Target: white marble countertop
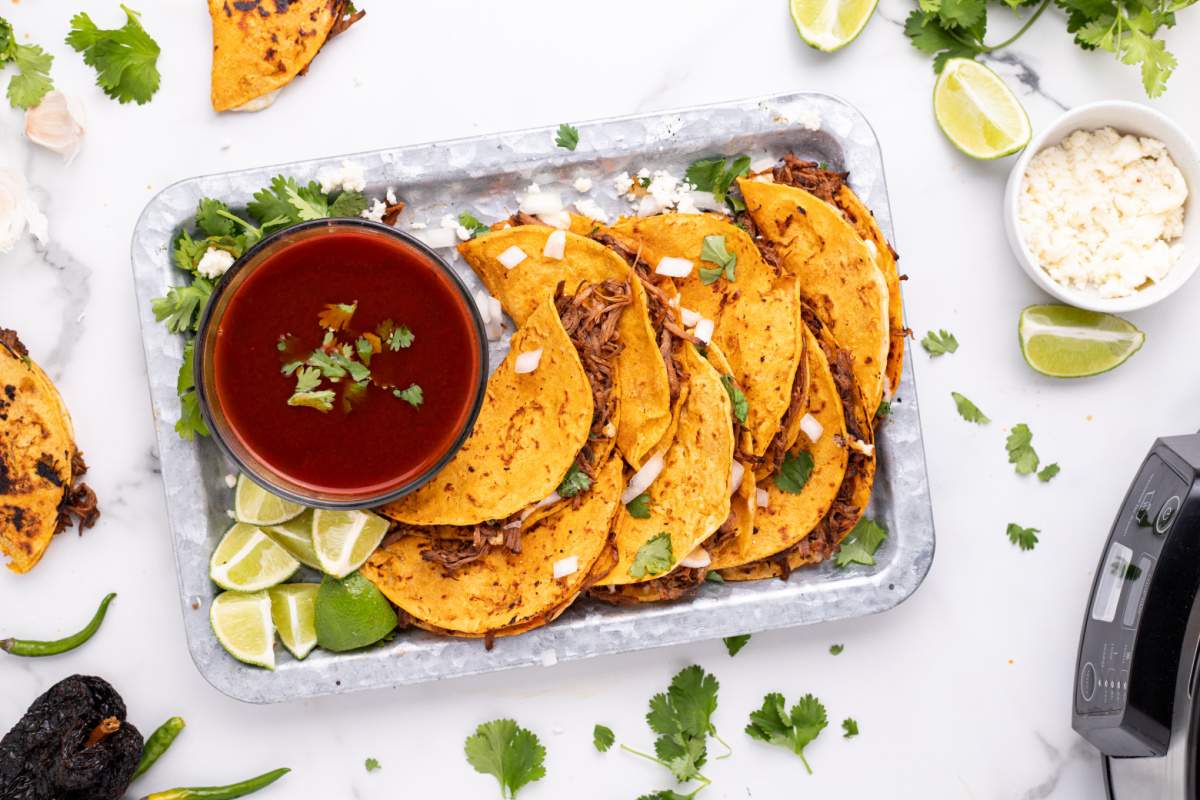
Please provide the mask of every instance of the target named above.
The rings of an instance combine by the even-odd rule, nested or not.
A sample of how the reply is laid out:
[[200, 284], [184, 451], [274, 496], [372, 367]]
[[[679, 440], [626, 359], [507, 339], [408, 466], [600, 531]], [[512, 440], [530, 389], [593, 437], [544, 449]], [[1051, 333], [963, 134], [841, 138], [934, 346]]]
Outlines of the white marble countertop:
[[[287, 764], [296, 771], [267, 797], [496, 797], [495, 783], [466, 766], [461, 743], [479, 722], [511, 715], [543, 737], [549, 774], [520, 797], [629, 797], [671, 785], [664, 770], [615, 751], [600, 756], [590, 744], [593, 723], [608, 723], [623, 741], [649, 746], [645, 703], [682, 665], [701, 663], [723, 682], [715, 724], [734, 747], [733, 758], [712, 763], [705, 797], [1098, 798], [1098, 757], [1070, 728], [1072, 677], [1079, 627], [1099, 549], [1128, 481], [1154, 438], [1200, 428], [1200, 379], [1192, 346], [1200, 280], [1156, 308], [1128, 316], [1149, 335], [1144, 350], [1113, 373], [1075, 383], [1040, 378], [1023, 363], [1014, 334], [1020, 308], [1046, 299], [1021, 273], [1004, 240], [999, 207], [1010, 160], [981, 164], [959, 155], [938, 132], [929, 106], [934, 73], [899, 30], [909, 2], [885, 0], [860, 40], [838, 55], [821, 55], [799, 42], [781, 0], [747, 2], [618, 0], [590, 7], [545, 0], [509, 4], [368, 2], [368, 16], [263, 114], [215, 116], [208, 105], [209, 25], [204, 3], [173, 0], [138, 4], [161, 47], [162, 91], [145, 107], [118, 106], [94, 88], [92, 71], [62, 43], [72, 13], [82, 6], [101, 22], [118, 20], [116, 2], [11, 2], [0, 13], [56, 55], [55, 80], [84, 98], [91, 124], [83, 153], [71, 165], [24, 142], [19, 113], [0, 108], [0, 165], [24, 170], [50, 220], [50, 246], [42, 252], [26, 241], [0, 260], [0, 325], [15, 328], [67, 397], [104, 516], [85, 536], [64, 535], [30, 575], [0, 571], [0, 633], [71, 631], [106, 590], [121, 592], [101, 633], [86, 648], [51, 660], [0, 659], [0, 731], [8, 728], [37, 694], [74, 671], [104, 675], [125, 695], [133, 721], [147, 733], [172, 713], [186, 717], [188, 728], [142, 789], [225, 782]], [[820, 90], [844, 97], [868, 115], [883, 145], [911, 327], [949, 327], [962, 343], [958, 354], [932, 362], [917, 348], [916, 359], [939, 547], [931, 573], [912, 600], [881, 616], [756, 636], [735, 660], [716, 642], [419, 687], [264, 707], [244, 705], [217, 693], [195, 672], [184, 640], [129, 271], [129, 234], [144, 203], [167, 184], [191, 175], [467, 135], [798, 90]], [[993, 64], [1019, 92], [1037, 130], [1068, 106], [1105, 98], [1144, 100], [1136, 70], [1071, 46], [1060, 13], [1052, 10], [1020, 44]], [[833, 724], [806, 752], [816, 774], [808, 777], [796, 758], [741, 735], [747, 714], [769, 690], [820, 696]], [[1200, 58], [1184, 48], [1200, 34], [1200, 16], [1188, 12], [1167, 36], [1182, 63], [1157, 107], [1200, 135]], [[1028, 422], [1042, 458], [1062, 464], [1062, 474], [1047, 486], [1014, 475], [1003, 450], [1005, 428]], [[950, 390], [969, 394], [996, 422], [969, 427], [955, 415]], [[1037, 550], [1020, 553], [1004, 536], [1010, 520], [1043, 530]], [[848, 714], [860, 722], [860, 737], [842, 741], [837, 723]], [[364, 772], [368, 755], [382, 762], [382, 772]]]

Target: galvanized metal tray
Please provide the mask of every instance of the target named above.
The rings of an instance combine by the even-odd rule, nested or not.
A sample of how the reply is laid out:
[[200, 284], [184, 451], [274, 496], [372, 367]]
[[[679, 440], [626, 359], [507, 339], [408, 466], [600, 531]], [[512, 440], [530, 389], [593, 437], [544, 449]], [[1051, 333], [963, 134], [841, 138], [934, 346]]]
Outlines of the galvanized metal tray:
[[[891, 532], [873, 567], [836, 568], [830, 563], [796, 572], [788, 579], [724, 585], [707, 583], [694, 599], [638, 608], [616, 608], [581, 600], [550, 626], [516, 637], [497, 640], [489, 653], [481, 641], [441, 638], [419, 631], [405, 631], [388, 644], [348, 655], [315, 651], [301, 662], [283, 652], [275, 672], [243, 665], [224, 653], [208, 626], [209, 606], [218, 589], [208, 580], [208, 557], [228, 525], [233, 496], [224, 479], [233, 469], [211, 441], [182, 442], [172, 428], [180, 410], [175, 386], [183, 342], [154, 320], [150, 301], [183, 279], [169, 258], [172, 239], [192, 217], [199, 199], [209, 195], [239, 206], [279, 172], [305, 181], [346, 159], [365, 166], [369, 196], [381, 197], [389, 186], [409, 205], [398, 225], [438, 226], [443, 215], [469, 209], [484, 221], [509, 215], [530, 182], [562, 189], [573, 200], [572, 182], [580, 175], [594, 180], [589, 196], [612, 215], [631, 212], [628, 202], [617, 197], [611, 178], [618, 173], [663, 168], [680, 177], [693, 160], [709, 155], [747, 153], [755, 160], [779, 157], [789, 151], [850, 171], [852, 184], [894, 242], [879, 143], [865, 118], [854, 107], [828, 95], [799, 93], [581, 124], [579, 148], [573, 152], [555, 147], [552, 129], [534, 129], [192, 178], [167, 187], [147, 204], [132, 237], [132, 263], [187, 640], [197, 668], [214, 687], [239, 700], [262, 703], [372, 688], [388, 687], [637, 650], [865, 615], [891, 609], [913, 593], [927, 574], [934, 552], [934, 534], [912, 362], [906, 354], [904, 376], [890, 417], [877, 434], [879, 462], [871, 514]], [[452, 250], [443, 251], [474, 289], [480, 282]], [[492, 345], [492, 366], [504, 355], [506, 340]]]

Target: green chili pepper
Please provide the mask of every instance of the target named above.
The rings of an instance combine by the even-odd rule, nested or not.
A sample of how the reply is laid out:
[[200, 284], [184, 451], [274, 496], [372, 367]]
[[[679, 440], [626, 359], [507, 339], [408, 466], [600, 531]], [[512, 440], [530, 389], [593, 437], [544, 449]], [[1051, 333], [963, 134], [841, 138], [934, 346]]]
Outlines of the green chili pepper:
[[271, 784], [289, 772], [289, 768], [280, 768], [242, 782], [220, 787], [206, 787], [178, 788], [154, 793], [141, 800], [229, 800], [253, 793]]
[[80, 646], [89, 640], [99, 628], [104, 618], [110, 603], [117, 595], [111, 592], [101, 602], [91, 621], [80, 631], [68, 637], [53, 641], [36, 641], [11, 638], [0, 640], [0, 649], [12, 655], [31, 657], [51, 656], [67, 652]]
[[161, 725], [145, 742], [140, 761], [132, 777], [135, 779], [148, 770], [169, 748], [185, 726], [185, 721], [179, 717], [172, 717]]

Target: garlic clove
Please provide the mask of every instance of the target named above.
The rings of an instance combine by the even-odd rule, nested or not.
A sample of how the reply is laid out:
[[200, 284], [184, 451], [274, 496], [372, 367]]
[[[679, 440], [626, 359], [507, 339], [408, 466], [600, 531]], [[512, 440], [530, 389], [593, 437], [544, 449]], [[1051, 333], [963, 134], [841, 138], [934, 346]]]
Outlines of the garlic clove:
[[86, 130], [86, 117], [82, 105], [76, 98], [70, 97], [59, 91], [48, 92], [40, 104], [26, 111], [25, 134], [32, 142], [58, 153], [69, 163], [79, 153]]

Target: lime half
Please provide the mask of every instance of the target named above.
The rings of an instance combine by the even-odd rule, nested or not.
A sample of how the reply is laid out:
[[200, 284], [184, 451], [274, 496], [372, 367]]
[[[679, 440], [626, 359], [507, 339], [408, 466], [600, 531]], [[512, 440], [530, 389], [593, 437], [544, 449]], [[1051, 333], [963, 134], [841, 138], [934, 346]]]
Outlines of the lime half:
[[276, 630], [284, 645], [296, 659], [303, 660], [317, 644], [315, 621], [315, 601], [320, 584], [312, 583], [292, 583], [276, 586], [268, 590], [271, 603], [271, 616]]
[[853, 41], [863, 30], [876, 8], [878, 0], [789, 0], [791, 16], [799, 34], [805, 43], [816, 49], [827, 52], [838, 50]]
[[391, 632], [398, 623], [397, 614], [388, 601], [374, 585], [358, 572], [340, 580], [327, 576], [323, 580], [317, 595], [315, 610], [315, 627], [319, 645], [324, 649], [339, 652], [361, 648], [375, 643]]
[[312, 540], [313, 514], [312, 509], [307, 509], [298, 516], [282, 524], [265, 527], [264, 532], [285, 549], [302, 564], [317, 570], [321, 569]]
[[1039, 373], [1054, 377], [1084, 377], [1106, 372], [1120, 365], [1141, 348], [1146, 335], [1128, 321], [1112, 315], [1080, 309], [1064, 305], [1033, 305], [1021, 311], [1018, 331], [1023, 356], [1028, 364]]
[[237, 479], [235, 499], [235, 515], [238, 521], [260, 526], [278, 525], [300, 515], [306, 509], [303, 505], [285, 500], [270, 493], [242, 474]]
[[1024, 148], [1030, 140], [1032, 132], [1028, 116], [1017, 98], [998, 75], [987, 67], [970, 59], [954, 58], [947, 61], [936, 83], [934, 91], [934, 112], [941, 130], [959, 150], [975, 159], [993, 159], [1012, 154]]
[[348, 510], [329, 510], [317, 509], [313, 516], [313, 544], [320, 567], [326, 574], [339, 578], [346, 576], [363, 564], [380, 544], [389, 527], [387, 520], [371, 512]]
[[210, 578], [218, 585], [225, 589], [249, 592], [260, 590], [281, 583], [291, 577], [299, 567], [299, 562], [258, 527], [242, 523], [236, 523], [226, 533], [214, 551], [210, 560]]
[[210, 612], [211, 625], [219, 642], [228, 653], [240, 661], [274, 670], [275, 665], [274, 642], [274, 632], [271, 614], [271, 600], [265, 591], [249, 593], [230, 591], [221, 594], [214, 599]]

